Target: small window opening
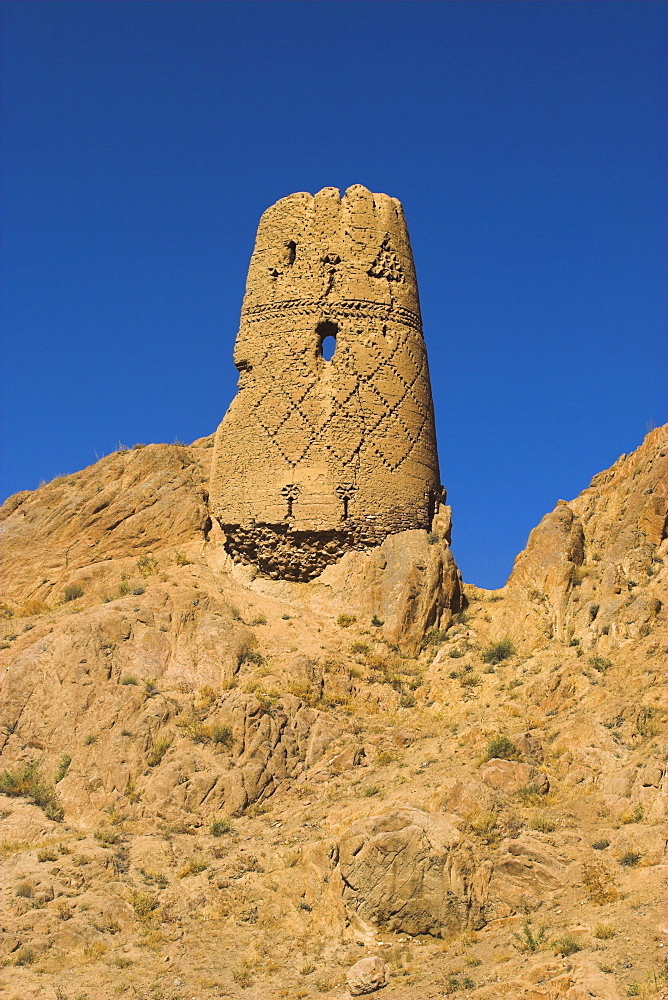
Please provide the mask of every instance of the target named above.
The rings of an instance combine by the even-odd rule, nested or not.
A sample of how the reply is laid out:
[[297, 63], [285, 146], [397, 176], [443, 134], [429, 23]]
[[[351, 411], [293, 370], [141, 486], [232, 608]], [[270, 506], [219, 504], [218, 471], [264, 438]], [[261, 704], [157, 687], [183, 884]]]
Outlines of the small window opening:
[[290, 241], [286, 244], [287, 250], [287, 262], [290, 267], [294, 264], [296, 257], [297, 245], [294, 241]]
[[343, 514], [342, 519], [344, 520], [348, 519], [349, 514], [348, 511], [349, 499], [346, 495], [343, 498]]
[[293, 497], [287, 497], [287, 517], [292, 519], [293, 515], [293, 505], [294, 501]]
[[318, 325], [317, 329], [318, 341], [318, 353], [325, 361], [331, 361], [336, 349], [336, 339], [338, 332], [338, 328], [336, 324], [329, 321], [324, 321]]

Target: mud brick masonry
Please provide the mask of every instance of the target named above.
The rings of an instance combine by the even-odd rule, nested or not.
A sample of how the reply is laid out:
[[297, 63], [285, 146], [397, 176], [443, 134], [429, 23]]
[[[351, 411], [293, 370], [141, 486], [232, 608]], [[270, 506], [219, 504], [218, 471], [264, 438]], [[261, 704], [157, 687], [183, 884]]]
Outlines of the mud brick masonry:
[[346, 551], [379, 544], [389, 534], [415, 528], [428, 530], [442, 499], [430, 384], [413, 257], [400, 201], [355, 184], [342, 197], [336, 188], [326, 188], [316, 194], [296, 193], [279, 201], [262, 215], [250, 266], [233, 360], [240, 374], [237, 393], [216, 434], [210, 489], [212, 508], [225, 534], [227, 550], [235, 560], [255, 565], [273, 579], [310, 580]]

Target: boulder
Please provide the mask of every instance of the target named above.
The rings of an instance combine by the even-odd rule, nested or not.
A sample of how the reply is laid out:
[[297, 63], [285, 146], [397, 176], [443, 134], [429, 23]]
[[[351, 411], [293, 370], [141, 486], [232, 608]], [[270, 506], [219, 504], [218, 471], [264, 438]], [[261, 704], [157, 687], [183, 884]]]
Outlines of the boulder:
[[417, 809], [404, 808], [391, 811], [354, 823], [339, 845], [340, 873], [344, 883], [344, 902], [364, 919], [398, 932], [439, 936], [484, 925], [484, 907], [490, 874], [488, 864], [479, 863], [457, 829], [447, 817], [429, 814]]
[[384, 962], [377, 956], [372, 956], [360, 960], [349, 969], [346, 977], [349, 990], [352, 997], [371, 993], [382, 988], [387, 985], [387, 968]]

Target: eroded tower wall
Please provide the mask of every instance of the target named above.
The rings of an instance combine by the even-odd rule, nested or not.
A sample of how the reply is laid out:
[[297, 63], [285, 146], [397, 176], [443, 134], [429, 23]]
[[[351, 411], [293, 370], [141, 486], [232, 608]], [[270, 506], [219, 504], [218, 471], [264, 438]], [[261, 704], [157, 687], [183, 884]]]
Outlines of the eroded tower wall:
[[[376, 544], [389, 534], [412, 528], [429, 528], [441, 495], [431, 392], [413, 260], [401, 203], [356, 184], [341, 197], [337, 188], [288, 196], [267, 210], [261, 219], [249, 271], [234, 359], [240, 374], [237, 393], [216, 435], [210, 490], [212, 509], [226, 534], [228, 551], [237, 559], [254, 564], [274, 578], [309, 579], [350, 548]], [[328, 345], [336, 345], [330, 361]]]

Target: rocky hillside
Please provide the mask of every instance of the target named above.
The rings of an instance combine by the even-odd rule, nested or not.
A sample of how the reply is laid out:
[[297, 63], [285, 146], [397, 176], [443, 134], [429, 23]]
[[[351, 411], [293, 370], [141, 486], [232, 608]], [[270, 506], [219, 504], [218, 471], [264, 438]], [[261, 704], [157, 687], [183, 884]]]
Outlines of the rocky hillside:
[[82, 472], [10, 498], [2, 509], [4, 537], [2, 850], [4, 863], [3, 978], [9, 1000], [108, 1000], [120, 996], [161, 1000], [350, 996], [345, 972], [363, 956], [377, 956], [388, 968], [384, 997], [576, 1000], [663, 996], [664, 700], [665, 429], [658, 429], [571, 502], [561, 502], [534, 530], [505, 587], [492, 593], [462, 583], [448, 547], [449, 523], [442, 517], [432, 534], [406, 531], [370, 553], [351, 553], [309, 584], [278, 584], [230, 563], [209, 516], [207, 490], [211, 438], [188, 447], [156, 445], [115, 453]]

